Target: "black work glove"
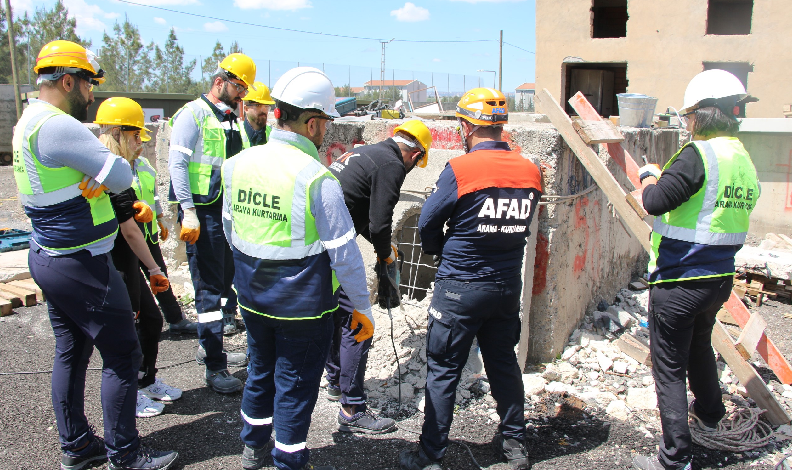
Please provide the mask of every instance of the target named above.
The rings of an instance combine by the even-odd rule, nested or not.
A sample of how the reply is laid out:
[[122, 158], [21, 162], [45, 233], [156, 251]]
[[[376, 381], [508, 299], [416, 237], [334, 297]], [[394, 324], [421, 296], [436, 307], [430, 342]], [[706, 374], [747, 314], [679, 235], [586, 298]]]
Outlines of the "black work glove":
[[[382, 261], [377, 264], [378, 286], [378, 305], [382, 308], [394, 308], [400, 306], [400, 294], [399, 290], [400, 272], [401, 263], [397, 261], [390, 263]], [[399, 260], [403, 260], [403, 253], [398, 253]]]

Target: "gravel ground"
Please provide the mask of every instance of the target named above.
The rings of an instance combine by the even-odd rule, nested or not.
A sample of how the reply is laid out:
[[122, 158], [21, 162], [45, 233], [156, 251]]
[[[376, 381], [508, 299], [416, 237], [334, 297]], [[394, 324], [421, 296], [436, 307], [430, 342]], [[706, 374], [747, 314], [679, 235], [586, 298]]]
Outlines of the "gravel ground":
[[[173, 337], [165, 332], [160, 347], [160, 375], [166, 382], [182, 388], [185, 397], [168, 407], [162, 416], [137, 420], [144, 443], [161, 449], [170, 448], [180, 452], [177, 469], [220, 469], [239, 468], [240, 395], [222, 396], [205, 389], [202, 380], [202, 369], [192, 360], [197, 342], [196, 337]], [[629, 469], [632, 454], [654, 452], [658, 436], [639, 429], [641, 422], [624, 423], [599, 412], [583, 413], [572, 398], [556, 405], [561, 397], [555, 394], [528, 408], [531, 455], [535, 470], [580, 469]], [[6, 430], [0, 450], [0, 469], [37, 469], [56, 468], [59, 457], [57, 434], [50, 398], [50, 374], [43, 373], [27, 375], [0, 375], [0, 424]], [[337, 406], [320, 396], [313, 418], [308, 442], [314, 464], [333, 464], [339, 469], [397, 469], [398, 452], [415, 444], [423, 415], [418, 412], [400, 422], [400, 431], [372, 438], [338, 433], [335, 422]], [[0, 354], [3, 372], [47, 370], [51, 368], [54, 340], [46, 312], [46, 304], [16, 310], [16, 314], [0, 319]], [[491, 399], [486, 394], [458, 411], [451, 434], [456, 443], [451, 445], [444, 462], [445, 469], [477, 469], [463, 442], [483, 468], [501, 470], [509, 468], [494, 457], [490, 443], [497, 429], [488, 418]], [[727, 454], [697, 448], [694, 468], [769, 469], [774, 467], [755, 456]], [[101, 435], [102, 425], [99, 395], [100, 371], [88, 371], [86, 413]], [[242, 349], [244, 342], [244, 333], [227, 340], [228, 349]], [[243, 368], [231, 372], [244, 381], [246, 373]], [[90, 367], [100, 366], [99, 357], [95, 354]]]

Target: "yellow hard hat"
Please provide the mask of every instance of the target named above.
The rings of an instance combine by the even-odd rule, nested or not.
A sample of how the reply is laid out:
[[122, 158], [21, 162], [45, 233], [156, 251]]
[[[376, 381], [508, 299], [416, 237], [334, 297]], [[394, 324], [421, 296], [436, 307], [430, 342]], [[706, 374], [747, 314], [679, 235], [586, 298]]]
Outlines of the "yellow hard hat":
[[258, 81], [254, 83], [253, 91], [249, 92], [243, 99], [243, 101], [251, 101], [266, 105], [274, 105], [275, 103], [270, 94], [270, 90], [266, 85]]
[[406, 133], [417, 139], [423, 149], [424, 154], [416, 164], [417, 167], [423, 168], [427, 166], [429, 149], [432, 143], [432, 136], [427, 126], [421, 120], [411, 120], [402, 124], [394, 129], [394, 135], [399, 131]]
[[48, 43], [42, 47], [36, 60], [36, 64], [34, 68], [34, 72], [38, 73], [40, 69], [50, 67], [61, 67], [83, 69], [89, 71], [92, 75], [96, 75], [97, 71], [91, 63], [88, 56], [86, 48], [74, 42], [63, 40], [57, 40]]
[[146, 128], [142, 127], [140, 130], [140, 137], [142, 142], [147, 142], [151, 140], [151, 138]]
[[473, 88], [465, 93], [457, 104], [455, 116], [464, 119], [475, 125], [488, 126], [505, 124], [508, 120], [508, 109], [506, 97], [502, 92], [491, 88], [482, 88]]
[[254, 84], [256, 73], [256, 66], [253, 60], [247, 55], [240, 53], [232, 53], [226, 57], [219, 63], [219, 67], [224, 70], [231, 73], [241, 80], [247, 85], [255, 91], [256, 87]]
[[144, 113], [142, 107], [135, 101], [129, 98], [123, 97], [111, 97], [101, 103], [97, 111], [97, 116], [94, 123], [103, 125], [124, 126], [133, 127], [137, 129], [143, 129], [144, 125]]

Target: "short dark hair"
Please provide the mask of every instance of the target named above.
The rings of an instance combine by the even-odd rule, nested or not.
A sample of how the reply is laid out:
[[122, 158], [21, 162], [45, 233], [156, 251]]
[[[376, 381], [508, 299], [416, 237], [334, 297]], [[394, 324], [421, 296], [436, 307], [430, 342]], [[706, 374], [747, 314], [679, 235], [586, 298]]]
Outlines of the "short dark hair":
[[280, 110], [280, 118], [277, 119], [277, 125], [282, 128], [284, 124], [303, 120], [313, 114], [320, 115], [320, 110], [300, 108], [285, 102], [275, 99], [275, 108]]
[[695, 118], [693, 128], [693, 134], [707, 137], [719, 133], [724, 133], [729, 136], [735, 136], [739, 132], [740, 122], [734, 115], [730, 115], [719, 108], [714, 106], [710, 106], [696, 109], [694, 113]]
[[493, 139], [499, 139], [502, 137], [503, 127], [502, 125], [495, 125], [493, 126], [482, 126], [478, 128], [475, 132], [476, 132], [482, 137]]

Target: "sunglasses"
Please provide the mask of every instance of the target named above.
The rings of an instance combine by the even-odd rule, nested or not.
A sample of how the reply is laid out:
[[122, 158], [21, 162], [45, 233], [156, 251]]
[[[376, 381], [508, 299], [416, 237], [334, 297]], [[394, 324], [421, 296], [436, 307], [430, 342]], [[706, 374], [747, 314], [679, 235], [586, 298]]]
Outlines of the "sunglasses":
[[316, 118], [317, 119], [326, 120], [330, 122], [334, 122], [334, 118], [328, 116], [322, 115], [314, 115], [307, 118], [304, 122], [304, 124], [308, 124], [308, 122], [312, 119]]

